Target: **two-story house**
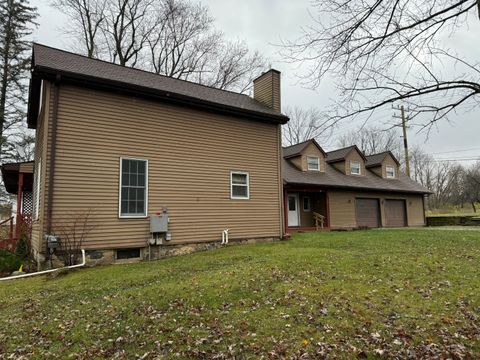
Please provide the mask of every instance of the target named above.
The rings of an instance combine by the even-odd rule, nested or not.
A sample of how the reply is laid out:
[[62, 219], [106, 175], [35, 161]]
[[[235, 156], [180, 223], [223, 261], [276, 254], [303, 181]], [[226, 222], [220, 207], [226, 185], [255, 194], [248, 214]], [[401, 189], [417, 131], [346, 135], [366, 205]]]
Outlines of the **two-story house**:
[[108, 258], [146, 257], [152, 236], [149, 217], [154, 213], [168, 218], [167, 230], [160, 238], [161, 247], [194, 243], [221, 241], [223, 231], [227, 229], [230, 241], [244, 239], [279, 239], [284, 233], [282, 218], [281, 127], [289, 119], [280, 112], [280, 73], [272, 69], [254, 80], [254, 97], [226, 91], [122, 66], [35, 44], [33, 50], [28, 116], [28, 127], [36, 129], [35, 174], [33, 189], [32, 248], [39, 259], [48, 254], [45, 235], [58, 233], [58, 226], [73, 221], [80, 211], [90, 212], [89, 228], [92, 228], [82, 245], [92, 257]]

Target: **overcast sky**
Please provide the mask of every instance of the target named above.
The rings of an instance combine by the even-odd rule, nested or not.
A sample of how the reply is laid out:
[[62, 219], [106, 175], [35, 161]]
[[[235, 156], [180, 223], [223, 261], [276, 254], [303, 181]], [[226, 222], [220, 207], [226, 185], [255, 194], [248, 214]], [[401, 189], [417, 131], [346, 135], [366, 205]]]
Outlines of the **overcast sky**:
[[[272, 61], [272, 66], [282, 72], [282, 106], [300, 106], [325, 108], [335, 96], [335, 88], [326, 81], [315, 91], [304, 88], [299, 84], [296, 75], [302, 72], [296, 66], [282, 61], [274, 44], [278, 44], [281, 39], [294, 39], [300, 35], [300, 27], [311, 22], [308, 11], [312, 0], [202, 0], [216, 20], [216, 26], [227, 38], [245, 40], [251, 49], [258, 49]], [[432, 154], [437, 158], [461, 158], [480, 157], [480, 108], [475, 111], [456, 115], [449, 123], [444, 121], [432, 130], [427, 139], [425, 133], [418, 134], [414, 131], [409, 132], [410, 145], [421, 144], [427, 152]], [[38, 7], [40, 15], [39, 26], [35, 34], [35, 41], [51, 46], [68, 49], [72, 40], [62, 35], [61, 27], [68, 26], [67, 18], [51, 7], [48, 0], [31, 0], [32, 4]], [[480, 61], [480, 48], [478, 40], [480, 36], [480, 20], [451, 38], [445, 39], [449, 46], [454, 47], [460, 54], [466, 54], [471, 60]], [[375, 114], [370, 124], [375, 125], [390, 121], [394, 111], [386, 109]], [[358, 123], [346, 122], [333, 135], [338, 136], [358, 127]]]

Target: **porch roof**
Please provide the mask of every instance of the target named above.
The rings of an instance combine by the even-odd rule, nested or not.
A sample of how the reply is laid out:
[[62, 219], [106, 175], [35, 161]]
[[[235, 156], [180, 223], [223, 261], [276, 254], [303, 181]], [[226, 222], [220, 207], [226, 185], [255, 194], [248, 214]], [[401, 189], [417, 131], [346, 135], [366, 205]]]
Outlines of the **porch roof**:
[[285, 184], [297, 184], [315, 186], [319, 186], [329, 188], [342, 188], [348, 190], [361, 190], [395, 192], [409, 193], [428, 194], [432, 192], [402, 173], [398, 173], [398, 179], [385, 179], [380, 177], [367, 169], [365, 176], [353, 176], [343, 174], [331, 165], [327, 163], [325, 168], [325, 172], [306, 172], [299, 170], [287, 160], [283, 159], [283, 179]]
[[26, 174], [23, 184], [23, 191], [32, 191], [33, 185], [33, 160], [28, 162], [9, 163], [1, 165], [1, 172], [6, 191], [11, 194], [17, 194], [18, 188], [19, 173], [23, 173]]

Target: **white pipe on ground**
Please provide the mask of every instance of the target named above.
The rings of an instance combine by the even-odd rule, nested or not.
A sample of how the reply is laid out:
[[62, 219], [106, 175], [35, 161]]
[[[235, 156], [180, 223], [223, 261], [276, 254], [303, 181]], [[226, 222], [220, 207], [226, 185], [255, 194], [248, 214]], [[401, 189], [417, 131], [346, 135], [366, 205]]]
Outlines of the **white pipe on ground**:
[[68, 266], [60, 268], [52, 269], [33, 273], [29, 273], [1, 278], [0, 277], [0, 281], [17, 279], [22, 278], [35, 276], [53, 272], [64, 269], [68, 269], [77, 268], [85, 266], [86, 262], [85, 250], [83, 249], [81, 250], [82, 254], [82, 263], [75, 265]]
[[222, 240], [221, 244], [228, 244], [229, 229], [224, 229], [222, 232]]

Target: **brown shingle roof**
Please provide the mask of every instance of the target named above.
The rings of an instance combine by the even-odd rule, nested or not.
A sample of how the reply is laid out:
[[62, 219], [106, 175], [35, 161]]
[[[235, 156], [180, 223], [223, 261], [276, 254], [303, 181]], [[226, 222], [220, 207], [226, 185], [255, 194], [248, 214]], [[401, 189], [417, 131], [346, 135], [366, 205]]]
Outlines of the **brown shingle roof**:
[[303, 142], [283, 148], [283, 157], [286, 158], [294, 157], [300, 155], [303, 150], [311, 143], [313, 143], [319, 150], [321, 152], [325, 155], [327, 154], [324, 151], [317, 142], [317, 141], [313, 139], [310, 139]]
[[287, 160], [283, 158], [283, 178], [284, 182], [291, 184], [314, 185], [333, 188], [338, 188], [363, 190], [384, 191], [427, 194], [431, 192], [402, 173], [398, 173], [398, 179], [383, 179], [367, 169], [365, 176], [360, 176], [346, 175], [336, 169], [327, 162], [325, 172], [306, 172], [299, 170]]
[[326, 161], [329, 163], [337, 162], [339, 161], [343, 161], [345, 158], [351, 151], [355, 150], [366, 160], [365, 156], [364, 155], [356, 145], [352, 145], [347, 147], [331, 151], [327, 153], [327, 156]]
[[[108, 85], [123, 90], [131, 89], [136, 92], [136, 95], [149, 94], [160, 96], [167, 99], [181, 101], [191, 106], [203, 105], [213, 109], [222, 110], [246, 116], [250, 115], [260, 120], [284, 123], [288, 121], [288, 117], [265, 106], [247, 95], [218, 89], [182, 80], [172, 78], [95, 59], [38, 44], [33, 44], [32, 68], [34, 73], [42, 78], [49, 75], [53, 80], [58, 73], [68, 79], [81, 80], [89, 85], [98, 84]], [[29, 124], [36, 120], [29, 117]]]
[[366, 167], [373, 167], [381, 165], [387, 155], [390, 155], [395, 162], [399, 165], [399, 163], [395, 156], [389, 151], [385, 151], [383, 152], [366, 156], [367, 161], [366, 162]]

